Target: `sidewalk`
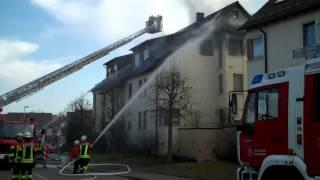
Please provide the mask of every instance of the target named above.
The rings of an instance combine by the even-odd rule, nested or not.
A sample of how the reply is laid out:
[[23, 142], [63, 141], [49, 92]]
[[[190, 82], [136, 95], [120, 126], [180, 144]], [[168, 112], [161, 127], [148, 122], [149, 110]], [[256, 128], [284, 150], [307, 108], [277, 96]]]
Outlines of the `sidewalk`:
[[199, 179], [189, 178], [173, 176], [161, 174], [150, 173], [136, 172], [132, 172], [126, 175], [121, 176], [123, 177], [126, 177], [131, 179], [142, 180], [201, 180]]

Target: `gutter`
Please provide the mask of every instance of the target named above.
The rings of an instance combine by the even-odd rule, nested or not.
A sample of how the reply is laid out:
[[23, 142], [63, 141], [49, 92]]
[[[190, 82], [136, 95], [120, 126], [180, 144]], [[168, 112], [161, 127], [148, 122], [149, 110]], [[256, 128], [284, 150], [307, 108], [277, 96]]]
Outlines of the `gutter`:
[[259, 31], [263, 33], [264, 37], [264, 52], [265, 66], [265, 73], [268, 73], [268, 56], [267, 51], [268, 53], [267, 48], [267, 41], [268, 43], [267, 33], [260, 27], [259, 26]]

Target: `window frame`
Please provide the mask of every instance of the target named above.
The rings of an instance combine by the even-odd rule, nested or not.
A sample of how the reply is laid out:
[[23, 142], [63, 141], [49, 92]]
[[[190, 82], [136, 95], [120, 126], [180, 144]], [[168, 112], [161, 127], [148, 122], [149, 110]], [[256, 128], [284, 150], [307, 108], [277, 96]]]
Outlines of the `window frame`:
[[[260, 35], [249, 39], [250, 47], [250, 56], [249, 60], [261, 60], [265, 58], [265, 42], [264, 42], [265, 40], [263, 35]], [[258, 39], [260, 39], [261, 37], [262, 51], [262, 55], [260, 56], [254, 56], [254, 44], [253, 42]]]
[[140, 55], [141, 54], [137, 53], [134, 55], [134, 61], [135, 67], [138, 67], [140, 64], [140, 58], [141, 60]]
[[213, 41], [209, 39], [205, 39], [207, 40], [203, 40], [200, 45], [200, 55], [205, 56], [214, 56], [214, 52]]
[[[314, 20], [312, 21], [308, 21], [310, 22], [303, 23], [302, 27], [303, 41], [303, 47], [305, 48], [309, 47], [313, 47], [316, 46], [317, 42], [316, 35], [317, 37], [316, 32], [316, 24]], [[306, 27], [310, 25], [313, 25], [314, 27], [314, 36], [315, 44], [311, 46], [307, 45], [307, 32], [309, 31], [306, 31]]]
[[[233, 90], [236, 91], [243, 91], [244, 89], [244, 78], [243, 74], [239, 73], [233, 73]], [[241, 76], [241, 88], [240, 89], [236, 89], [235, 86], [235, 77], [237, 76]]]
[[[256, 121], [268, 121], [275, 120], [279, 119], [280, 111], [280, 91], [279, 87], [268, 87], [270, 88], [259, 89], [256, 93], [256, 110], [257, 108], [256, 117]], [[267, 91], [268, 92], [273, 92], [271, 91], [276, 90], [277, 92], [277, 117], [271, 118], [269, 120], [268, 116], [267, 119], [259, 119], [259, 93]], [[269, 107], [267, 103], [266, 105], [266, 113], [270, 112], [269, 110], [268, 112], [268, 107]], [[270, 114], [266, 114], [268, 115]]]
[[[148, 60], [150, 58], [150, 50], [148, 48], [145, 48], [143, 52], [143, 59], [145, 61]], [[147, 54], [147, 57], [146, 57], [146, 54]], [[148, 52], [146, 53], [146, 52]]]
[[131, 81], [128, 85], [128, 99], [130, 99], [131, 98], [133, 93], [133, 88], [132, 83]]

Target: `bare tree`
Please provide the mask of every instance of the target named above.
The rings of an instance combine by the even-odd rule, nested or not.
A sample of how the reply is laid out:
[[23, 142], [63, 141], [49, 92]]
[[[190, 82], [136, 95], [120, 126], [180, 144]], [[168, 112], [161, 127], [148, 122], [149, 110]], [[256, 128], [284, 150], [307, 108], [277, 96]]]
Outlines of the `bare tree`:
[[175, 66], [171, 66], [169, 70], [161, 72], [158, 77], [154, 86], [153, 85], [154, 92], [155, 90], [156, 97], [152, 98], [152, 102], [156, 105], [156, 112], [160, 111], [164, 112], [166, 117], [165, 121], [168, 126], [168, 149], [167, 160], [168, 162], [172, 161], [173, 150], [172, 135], [172, 131], [173, 127], [174, 119], [178, 119], [182, 117], [186, 114], [192, 110], [191, 101], [192, 96], [191, 91], [192, 87], [187, 85], [186, 84], [186, 78], [181, 78], [181, 74]]
[[72, 146], [74, 140], [78, 139], [80, 138], [82, 134], [87, 134], [90, 140], [92, 138], [94, 130], [94, 122], [92, 108], [91, 103], [83, 97], [79, 97], [70, 103], [67, 107], [67, 118], [66, 131], [66, 135], [67, 145]]

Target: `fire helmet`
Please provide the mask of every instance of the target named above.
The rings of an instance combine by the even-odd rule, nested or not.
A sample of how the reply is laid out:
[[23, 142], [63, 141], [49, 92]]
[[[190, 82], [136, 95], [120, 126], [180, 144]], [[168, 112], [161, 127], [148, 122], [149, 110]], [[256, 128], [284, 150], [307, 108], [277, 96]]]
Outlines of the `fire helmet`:
[[88, 136], [84, 135], [81, 137], [81, 141], [86, 141], [87, 137]]
[[19, 138], [23, 137], [23, 134], [20, 132], [19, 131], [16, 135], [17, 138]]
[[32, 137], [30, 132], [26, 131], [23, 136], [26, 138], [31, 138]]
[[79, 140], [75, 140], [74, 143], [74, 145], [76, 145], [80, 144], [80, 141]]

